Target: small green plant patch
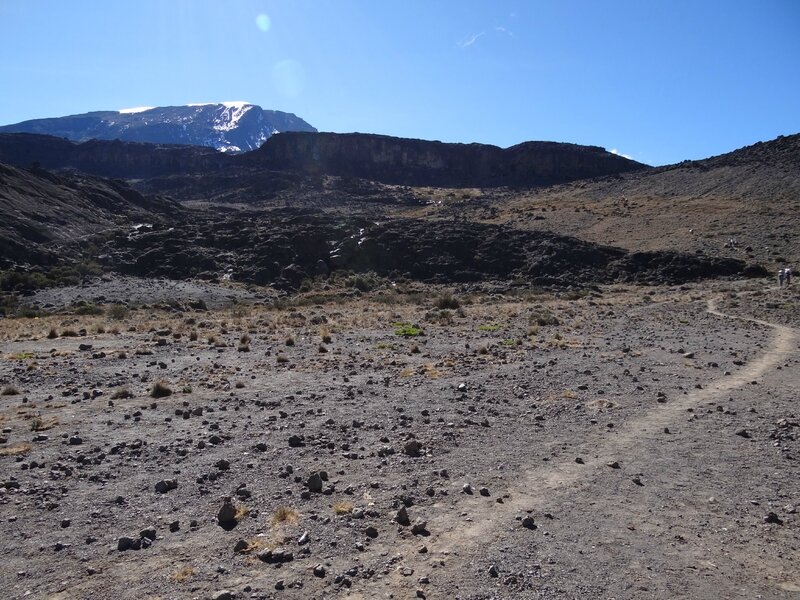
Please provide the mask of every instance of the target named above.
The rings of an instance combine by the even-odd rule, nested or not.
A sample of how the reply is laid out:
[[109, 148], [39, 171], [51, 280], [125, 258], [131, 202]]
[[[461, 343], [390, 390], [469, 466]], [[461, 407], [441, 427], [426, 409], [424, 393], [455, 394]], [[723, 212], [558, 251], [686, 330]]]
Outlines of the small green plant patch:
[[393, 323], [394, 331], [395, 335], [406, 337], [415, 337], [419, 336], [424, 335], [423, 331], [419, 326], [408, 323], [397, 322], [399, 323]]
[[492, 332], [500, 330], [502, 326], [498, 324], [483, 324], [478, 327], [478, 330], [481, 331], [488, 332]]

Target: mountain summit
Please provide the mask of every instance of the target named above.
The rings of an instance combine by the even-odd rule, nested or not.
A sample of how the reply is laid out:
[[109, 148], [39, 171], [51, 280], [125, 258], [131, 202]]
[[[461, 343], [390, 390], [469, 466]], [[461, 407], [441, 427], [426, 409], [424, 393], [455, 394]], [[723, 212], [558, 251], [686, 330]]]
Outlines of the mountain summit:
[[43, 134], [62, 137], [79, 142], [94, 139], [208, 146], [224, 152], [243, 152], [256, 149], [275, 133], [290, 131], [317, 132], [315, 128], [294, 114], [264, 109], [256, 105], [245, 102], [225, 102], [164, 107], [142, 107], [123, 109], [116, 111], [100, 111], [54, 118], [37, 119], [0, 127], [0, 132], [18, 132]]

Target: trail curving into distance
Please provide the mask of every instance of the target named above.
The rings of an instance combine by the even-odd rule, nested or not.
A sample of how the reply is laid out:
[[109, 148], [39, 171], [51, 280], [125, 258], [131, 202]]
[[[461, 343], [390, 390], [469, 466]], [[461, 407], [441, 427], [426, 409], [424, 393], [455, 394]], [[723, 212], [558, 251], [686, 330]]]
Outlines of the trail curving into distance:
[[[789, 327], [753, 318], [725, 314], [718, 309], [717, 298], [707, 299], [707, 313], [723, 319], [747, 321], [771, 328], [773, 332], [768, 347], [757, 357], [734, 373], [713, 380], [700, 389], [693, 389], [688, 393], [656, 406], [642, 414], [625, 422], [614, 435], [599, 440], [595, 446], [588, 448], [593, 457], [586, 457], [583, 464], [576, 463], [572, 457], [550, 462], [522, 473], [509, 487], [510, 498], [499, 504], [488, 505], [476, 498], [467, 497], [464, 509], [469, 511], [473, 521], [468, 522], [461, 518], [456, 510], [448, 510], [431, 517], [429, 529], [433, 532], [431, 551], [437, 556], [452, 558], [497, 537], [504, 526], [515, 523], [514, 518], [523, 511], [538, 512], [558, 504], [560, 498], [591, 487], [609, 470], [607, 463], [625, 455], [640, 456], [646, 449], [646, 442], [656, 442], [665, 435], [664, 428], [675, 427], [684, 421], [687, 409], [720, 397], [761, 377], [784, 361], [787, 355], [797, 352], [798, 332]], [[407, 552], [403, 565], [422, 566], [415, 552]], [[402, 585], [402, 577], [394, 582]], [[353, 590], [354, 597], [359, 593]]]

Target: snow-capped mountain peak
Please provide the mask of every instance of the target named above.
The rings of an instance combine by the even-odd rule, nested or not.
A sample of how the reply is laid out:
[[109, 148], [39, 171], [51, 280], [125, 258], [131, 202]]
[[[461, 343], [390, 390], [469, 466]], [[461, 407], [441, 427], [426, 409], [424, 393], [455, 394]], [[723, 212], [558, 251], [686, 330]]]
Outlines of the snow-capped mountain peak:
[[158, 107], [142, 106], [110, 111], [101, 111], [49, 119], [39, 119], [0, 127], [0, 131], [37, 133], [64, 137], [77, 141], [85, 141], [89, 139], [118, 139], [126, 141], [210, 146], [224, 152], [242, 152], [256, 149], [275, 133], [287, 131], [317, 131], [313, 127], [293, 114], [263, 109], [259, 106], [245, 101], [229, 101], [217, 103], [195, 103], [182, 106]]

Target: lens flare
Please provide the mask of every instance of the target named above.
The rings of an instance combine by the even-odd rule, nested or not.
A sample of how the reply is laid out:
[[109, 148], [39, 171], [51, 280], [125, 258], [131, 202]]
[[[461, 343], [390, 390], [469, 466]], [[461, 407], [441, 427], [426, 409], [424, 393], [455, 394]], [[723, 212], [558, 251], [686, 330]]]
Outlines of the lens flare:
[[262, 14], [258, 14], [255, 20], [257, 27], [262, 31], [266, 32], [270, 29], [271, 21], [268, 15], [264, 13], [260, 13]]
[[286, 59], [278, 62], [273, 66], [272, 73], [273, 82], [278, 91], [283, 95], [292, 98], [299, 96], [303, 91], [305, 84], [305, 70], [300, 62], [290, 59]]

